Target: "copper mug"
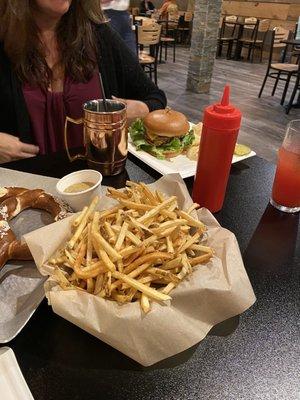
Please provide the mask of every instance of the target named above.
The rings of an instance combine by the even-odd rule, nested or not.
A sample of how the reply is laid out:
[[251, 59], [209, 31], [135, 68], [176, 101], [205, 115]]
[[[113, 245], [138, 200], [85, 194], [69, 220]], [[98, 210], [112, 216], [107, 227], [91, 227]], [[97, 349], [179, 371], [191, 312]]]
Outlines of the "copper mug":
[[[85, 102], [83, 106], [83, 118], [77, 119], [73, 119], [67, 116], [65, 122], [64, 137], [66, 150], [70, 161], [78, 159], [86, 159], [90, 167], [99, 171], [105, 176], [116, 175], [124, 170], [127, 157], [128, 149], [127, 123], [126, 110], [126, 104], [120, 101], [114, 100], [106, 100], [107, 106], [106, 111], [102, 99]], [[72, 156], [69, 151], [67, 138], [68, 122], [76, 124], [83, 124], [83, 129], [85, 153]]]

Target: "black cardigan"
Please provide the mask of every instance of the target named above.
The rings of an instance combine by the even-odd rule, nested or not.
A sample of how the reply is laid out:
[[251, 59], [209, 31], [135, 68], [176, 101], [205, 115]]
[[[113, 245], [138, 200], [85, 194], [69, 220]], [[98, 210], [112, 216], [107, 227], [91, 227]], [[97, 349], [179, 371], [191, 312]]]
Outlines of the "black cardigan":
[[[129, 51], [118, 34], [114, 31], [106, 24], [102, 24], [95, 27], [96, 42], [99, 50], [98, 63], [98, 67], [102, 74], [105, 92], [108, 99], [113, 95], [117, 97], [131, 99], [140, 100], [146, 103], [151, 111], [157, 109], [166, 107], [166, 98], [164, 92], [158, 89], [145, 74], [139, 65], [135, 55]], [[21, 141], [29, 143], [34, 143], [31, 133], [29, 116], [22, 90], [21, 83], [13, 71], [9, 60], [4, 51], [2, 42], [0, 45], [0, 132], [8, 133], [19, 137]]]

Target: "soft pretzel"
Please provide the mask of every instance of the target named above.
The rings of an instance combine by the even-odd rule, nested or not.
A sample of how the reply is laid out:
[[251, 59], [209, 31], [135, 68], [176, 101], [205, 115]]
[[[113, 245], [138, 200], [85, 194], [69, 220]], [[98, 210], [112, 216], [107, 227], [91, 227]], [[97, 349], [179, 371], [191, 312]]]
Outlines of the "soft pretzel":
[[67, 205], [41, 189], [30, 190], [25, 188], [17, 187], [0, 187], [0, 270], [7, 261], [12, 259], [23, 260], [31, 260], [32, 256], [27, 245], [20, 242], [11, 229], [8, 222], [22, 211], [29, 208], [41, 209], [50, 213], [55, 221], [57, 221], [66, 217], [68, 212], [72, 211]]

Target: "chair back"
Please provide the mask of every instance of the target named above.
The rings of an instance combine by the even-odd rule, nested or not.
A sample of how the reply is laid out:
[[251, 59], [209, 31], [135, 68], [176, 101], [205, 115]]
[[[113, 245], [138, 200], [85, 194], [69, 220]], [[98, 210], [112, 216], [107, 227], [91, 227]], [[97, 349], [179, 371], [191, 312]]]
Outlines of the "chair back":
[[156, 23], [151, 24], [153, 25], [147, 25], [149, 26], [142, 25], [137, 27], [137, 41], [138, 45], [147, 46], [151, 46], [159, 44], [160, 40], [161, 30], [162, 26]]
[[[244, 29], [250, 30], [254, 30], [256, 25], [258, 21], [256, 17], [247, 17], [246, 19], [245, 17], [244, 23], [245, 21]], [[248, 24], [250, 25], [247, 25]]]
[[237, 22], [238, 17], [234, 15], [230, 15], [232, 16], [225, 16], [224, 21], [226, 26], [230, 28], [236, 27], [235, 26], [235, 24], [230, 24], [230, 22], [233, 23]]
[[280, 42], [283, 40], [287, 40], [289, 36], [290, 31], [285, 29], [281, 27], [276, 27], [273, 29], [274, 33], [274, 39], [273, 48], [281, 48], [286, 47], [286, 44]]
[[270, 27], [270, 20], [268, 19], [262, 19], [264, 20], [260, 20], [258, 26], [258, 32], [260, 33], [264, 33], [268, 32], [268, 31]]
[[155, 20], [148, 17], [141, 16], [138, 16], [134, 17], [134, 22], [139, 22], [140, 24], [141, 25], [146, 26], [151, 25], [156, 22]]
[[232, 16], [226, 16], [222, 19], [222, 23], [219, 35], [220, 35], [220, 38], [225, 37], [234, 37], [237, 30], [237, 25], [234, 23], [237, 22], [238, 17], [234, 15], [230, 15]]
[[244, 18], [244, 24], [245, 22], [243, 33], [243, 39], [249, 39], [256, 40], [258, 32], [259, 20], [255, 17]]
[[168, 30], [174, 30], [178, 28], [179, 22], [180, 17], [177, 11], [169, 13], [168, 14], [167, 18], [168, 22], [166, 27], [167, 29]]
[[264, 19], [257, 22], [256, 28], [254, 32], [253, 38], [255, 42], [259, 40], [263, 42], [264, 45], [270, 25], [270, 20], [268, 19]]
[[184, 22], [191, 22], [193, 19], [193, 12], [188, 11], [184, 13]]
[[[271, 64], [273, 59], [273, 55], [274, 49], [279, 48], [286, 48], [288, 44], [281, 43], [281, 40], [285, 40], [288, 39], [289, 35], [289, 31], [281, 27], [274, 27], [272, 31], [271, 44], [270, 48], [269, 61], [269, 67]], [[282, 62], [286, 61], [283, 58]]]

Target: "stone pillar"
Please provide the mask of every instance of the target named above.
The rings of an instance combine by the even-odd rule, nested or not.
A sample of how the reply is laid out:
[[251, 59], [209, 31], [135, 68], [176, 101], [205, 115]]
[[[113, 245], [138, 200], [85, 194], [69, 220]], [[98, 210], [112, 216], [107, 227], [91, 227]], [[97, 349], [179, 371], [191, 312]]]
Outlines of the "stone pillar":
[[195, 7], [194, 16], [192, 37], [187, 82], [187, 89], [197, 93], [208, 93], [210, 89], [211, 79], [216, 52], [219, 23], [221, 12], [221, 6], [222, 0], [195, 0]]

